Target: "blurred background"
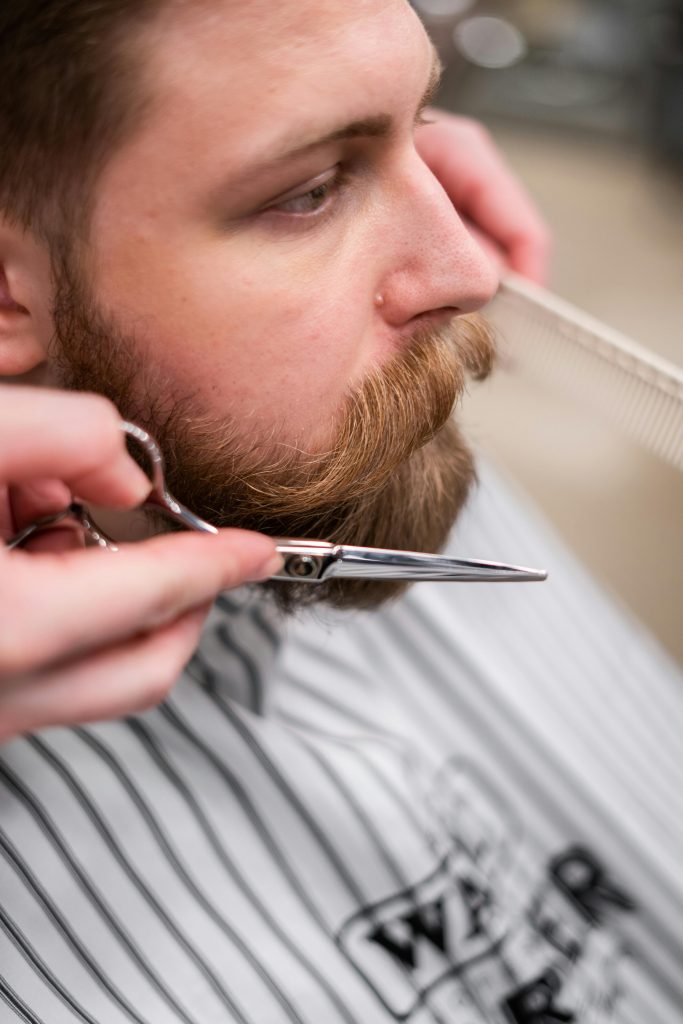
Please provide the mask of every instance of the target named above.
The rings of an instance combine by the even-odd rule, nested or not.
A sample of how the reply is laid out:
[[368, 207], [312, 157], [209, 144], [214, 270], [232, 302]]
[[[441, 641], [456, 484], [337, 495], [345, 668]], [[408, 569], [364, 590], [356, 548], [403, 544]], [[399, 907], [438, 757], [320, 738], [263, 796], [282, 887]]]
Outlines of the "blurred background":
[[[683, 3], [670, 0], [413, 0], [447, 66], [438, 105], [483, 120], [539, 205], [555, 236], [550, 289], [679, 366], [683, 366]], [[683, 665], [683, 475], [633, 443], [596, 413], [590, 415], [559, 387], [532, 382], [521, 368], [505, 368], [471, 393], [464, 410], [471, 434], [481, 449], [532, 496], [594, 574], [643, 620]]]

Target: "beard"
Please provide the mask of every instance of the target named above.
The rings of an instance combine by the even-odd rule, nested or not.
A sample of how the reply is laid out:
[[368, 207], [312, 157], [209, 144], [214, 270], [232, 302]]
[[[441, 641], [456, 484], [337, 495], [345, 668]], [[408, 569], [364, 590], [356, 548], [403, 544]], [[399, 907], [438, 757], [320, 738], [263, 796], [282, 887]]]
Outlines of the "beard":
[[[349, 390], [336, 417], [331, 417], [332, 441], [326, 450], [312, 452], [270, 436], [244, 438], [235, 420], [206, 412], [200, 395], [181, 394], [159, 368], [145, 364], [143, 342], [120, 328], [90, 297], [87, 288], [71, 269], [64, 267], [58, 277], [54, 315], [53, 357], [60, 386], [69, 389], [95, 391], [113, 400], [123, 418], [142, 425], [158, 442], [165, 456], [168, 488], [188, 508], [217, 527], [241, 527], [274, 536], [332, 540], [336, 543], [435, 552], [442, 548], [475, 479], [474, 459], [452, 415], [470, 377], [481, 380], [491, 370], [494, 350], [487, 323], [476, 315], [460, 316], [443, 328], [418, 330], [388, 363], [369, 372], [359, 385]], [[284, 612], [320, 601], [338, 608], [374, 608], [403, 592], [409, 584], [399, 581], [333, 579], [319, 584], [269, 581], [261, 585]]]

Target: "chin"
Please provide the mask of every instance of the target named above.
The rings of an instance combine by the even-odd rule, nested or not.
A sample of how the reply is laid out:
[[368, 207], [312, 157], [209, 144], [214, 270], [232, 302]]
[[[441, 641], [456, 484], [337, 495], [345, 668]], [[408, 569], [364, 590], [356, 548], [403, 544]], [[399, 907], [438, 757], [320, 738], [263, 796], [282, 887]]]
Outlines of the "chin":
[[[474, 458], [452, 418], [431, 441], [405, 461], [384, 484], [351, 503], [320, 511], [309, 527], [295, 532], [266, 529], [274, 536], [292, 535], [315, 539], [326, 539], [337, 543], [437, 553], [444, 547], [476, 479]], [[325, 605], [338, 609], [376, 609], [399, 598], [411, 584], [403, 581], [333, 579], [319, 584], [305, 584], [269, 581], [262, 585], [263, 590], [283, 613], [290, 614], [312, 605]]]

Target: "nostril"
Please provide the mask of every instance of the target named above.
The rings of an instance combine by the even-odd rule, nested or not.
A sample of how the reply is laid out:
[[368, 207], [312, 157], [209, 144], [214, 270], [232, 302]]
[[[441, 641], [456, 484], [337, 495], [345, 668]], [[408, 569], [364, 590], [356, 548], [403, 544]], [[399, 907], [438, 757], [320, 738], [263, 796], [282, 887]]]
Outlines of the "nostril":
[[456, 316], [463, 312], [460, 307], [454, 306], [445, 306], [430, 310], [427, 310], [415, 315], [410, 322], [414, 325], [419, 325], [417, 324], [440, 326], [451, 321]]

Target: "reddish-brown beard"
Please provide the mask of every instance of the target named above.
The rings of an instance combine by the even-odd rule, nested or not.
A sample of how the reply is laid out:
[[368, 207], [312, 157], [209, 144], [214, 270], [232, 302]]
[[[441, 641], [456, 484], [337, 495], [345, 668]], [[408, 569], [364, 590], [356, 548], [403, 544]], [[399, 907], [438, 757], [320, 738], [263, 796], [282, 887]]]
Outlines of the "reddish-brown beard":
[[[142, 365], [138, 353], [143, 346], [104, 316], [70, 277], [62, 280], [55, 308], [55, 358], [62, 387], [103, 393], [115, 403], [123, 417], [143, 425], [159, 441], [167, 461], [168, 488], [194, 512], [218, 526], [239, 526], [273, 535], [328, 539], [343, 543], [436, 552], [443, 546], [475, 477], [472, 455], [451, 415], [469, 376], [479, 379], [489, 374], [494, 349], [485, 320], [476, 316], [459, 317], [444, 329], [420, 330], [388, 364], [371, 372], [345, 399], [334, 444], [327, 451], [311, 453], [267, 437], [243, 440], [233, 420], [211, 418], [203, 411], [200, 396], [179, 396], [153, 367]], [[404, 582], [361, 580], [331, 580], [322, 584], [265, 583], [283, 611], [321, 600], [337, 607], [375, 607], [405, 590]]]

